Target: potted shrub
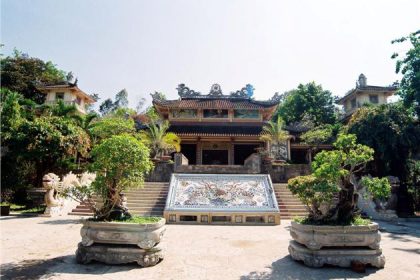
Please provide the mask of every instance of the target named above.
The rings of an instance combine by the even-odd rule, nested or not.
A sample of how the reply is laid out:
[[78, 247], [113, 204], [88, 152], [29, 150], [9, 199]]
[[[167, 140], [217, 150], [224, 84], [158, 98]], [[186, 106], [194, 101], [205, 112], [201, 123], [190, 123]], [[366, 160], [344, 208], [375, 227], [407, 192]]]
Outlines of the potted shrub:
[[[129, 212], [126, 206], [126, 199], [122, 192], [131, 187], [138, 187], [142, 185], [145, 175], [154, 167], [149, 158], [149, 150], [142, 142], [130, 135], [118, 135], [104, 140], [92, 150], [93, 163], [90, 170], [96, 173], [96, 179], [90, 185], [74, 186], [66, 190], [66, 194], [80, 201], [87, 201], [94, 212], [94, 218], [84, 221], [81, 231], [82, 241], [79, 246], [76, 256], [78, 262], [85, 263], [95, 260], [113, 264], [131, 262], [135, 261], [144, 266], [155, 265], [162, 257], [160, 250], [154, 247], [160, 242], [165, 230], [165, 219], [158, 217], [133, 217]], [[115, 245], [106, 244], [117, 244], [126, 246], [115, 251]], [[101, 203], [95, 203], [95, 195], [100, 198]]]
[[[363, 171], [367, 162], [372, 161], [374, 151], [368, 146], [357, 144], [355, 135], [340, 134], [334, 144], [335, 150], [329, 151], [323, 151], [317, 154], [312, 164], [312, 175], [296, 177], [288, 181], [288, 188], [308, 207], [309, 215], [304, 219], [292, 221], [290, 234], [294, 240], [290, 242], [289, 251], [293, 259], [304, 261], [308, 266], [320, 266], [327, 264], [349, 267], [352, 261], [358, 261], [364, 264], [370, 264], [377, 267], [384, 267], [385, 259], [379, 247], [380, 237], [377, 224], [361, 218], [357, 206], [358, 195], [356, 175]], [[365, 177], [363, 180], [365, 185], [370, 185], [369, 192], [384, 194], [390, 189], [388, 181]]]

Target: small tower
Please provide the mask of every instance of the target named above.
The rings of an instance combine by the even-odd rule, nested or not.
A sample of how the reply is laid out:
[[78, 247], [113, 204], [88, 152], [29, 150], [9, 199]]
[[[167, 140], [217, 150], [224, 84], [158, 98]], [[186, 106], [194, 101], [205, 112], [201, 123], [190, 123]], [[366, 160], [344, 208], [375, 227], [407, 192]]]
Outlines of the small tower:
[[362, 73], [359, 75], [358, 82], [358, 87], [366, 87], [367, 85], [367, 80], [366, 76]]

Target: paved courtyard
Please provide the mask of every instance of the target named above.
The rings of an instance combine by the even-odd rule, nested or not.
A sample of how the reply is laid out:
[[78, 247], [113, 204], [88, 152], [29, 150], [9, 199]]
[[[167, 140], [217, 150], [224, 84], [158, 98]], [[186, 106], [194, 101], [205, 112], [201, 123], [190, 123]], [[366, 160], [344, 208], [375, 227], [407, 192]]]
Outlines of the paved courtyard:
[[383, 251], [387, 260], [385, 269], [379, 270], [370, 267], [365, 274], [355, 273], [348, 269], [331, 268], [312, 269], [294, 261], [288, 256], [289, 222], [284, 220], [280, 226], [217, 226], [169, 225], [161, 246], [165, 249], [165, 259], [155, 267], [141, 268], [136, 265], [123, 265], [113, 266], [100, 264], [80, 265], [75, 263], [74, 253], [80, 238], [79, 231], [81, 227], [79, 218], [75, 217], [44, 218], [40, 217], [22, 217], [11, 216], [0, 218], [1, 234], [1, 279], [192, 279], [196, 280], [203, 279], [318, 279], [419, 279], [420, 271], [420, 223], [403, 223], [398, 226], [381, 222]]

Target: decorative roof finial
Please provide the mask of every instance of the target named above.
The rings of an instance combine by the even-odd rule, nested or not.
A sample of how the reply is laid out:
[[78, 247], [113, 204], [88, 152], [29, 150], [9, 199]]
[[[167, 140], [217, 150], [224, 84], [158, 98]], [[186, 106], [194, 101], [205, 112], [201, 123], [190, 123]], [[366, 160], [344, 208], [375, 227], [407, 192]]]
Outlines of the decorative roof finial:
[[367, 80], [366, 76], [362, 73], [359, 75], [358, 82], [358, 87], [366, 87], [367, 85]]

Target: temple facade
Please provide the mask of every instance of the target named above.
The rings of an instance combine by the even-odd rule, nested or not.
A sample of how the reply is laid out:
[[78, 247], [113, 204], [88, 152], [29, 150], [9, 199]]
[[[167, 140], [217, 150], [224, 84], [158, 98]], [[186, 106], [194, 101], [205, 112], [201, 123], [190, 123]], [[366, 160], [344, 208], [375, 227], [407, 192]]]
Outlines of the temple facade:
[[[245, 160], [250, 156], [266, 145], [260, 138], [263, 125], [270, 120], [278, 105], [279, 101], [275, 95], [271, 100], [259, 101], [252, 99], [253, 91], [252, 85], [248, 85], [240, 90], [224, 95], [219, 84], [214, 84], [208, 94], [204, 95], [188, 88], [184, 84], [180, 84], [177, 89], [180, 98], [176, 100], [161, 100], [158, 95], [153, 95], [153, 104], [160, 116], [170, 122], [170, 131], [176, 133], [181, 139], [181, 153], [187, 158], [190, 165], [244, 165]], [[284, 160], [290, 159], [290, 146], [285, 144]]]

